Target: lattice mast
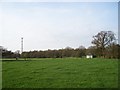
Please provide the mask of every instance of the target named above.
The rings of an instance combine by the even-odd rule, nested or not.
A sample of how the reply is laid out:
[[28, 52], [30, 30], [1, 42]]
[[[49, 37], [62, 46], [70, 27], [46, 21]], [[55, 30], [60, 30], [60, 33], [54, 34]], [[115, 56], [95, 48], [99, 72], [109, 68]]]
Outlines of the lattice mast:
[[23, 36], [21, 39], [21, 55], [23, 51]]

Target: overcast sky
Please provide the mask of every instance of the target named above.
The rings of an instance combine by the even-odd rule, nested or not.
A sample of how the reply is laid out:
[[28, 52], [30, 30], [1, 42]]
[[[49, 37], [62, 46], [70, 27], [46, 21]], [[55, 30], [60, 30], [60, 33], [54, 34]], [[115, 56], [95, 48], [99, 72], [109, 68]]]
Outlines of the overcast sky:
[[117, 38], [118, 34], [118, 3], [116, 2], [64, 2], [9, 2], [6, 3], [2, 2], [0, 8], [0, 20], [1, 18], [0, 25], [0, 36], [2, 36], [1, 43], [0, 41], [0, 46], [3, 46], [9, 50], [15, 51], [21, 49], [21, 37], [25, 38], [24, 39], [24, 51], [37, 50], [57, 49], [62, 48], [69, 46], [73, 48], [76, 48], [82, 45], [86, 47], [86, 48], [92, 45], [91, 42], [93, 38], [91, 37], [102, 31], [109, 31], [107, 30], [113, 31], [116, 35]]

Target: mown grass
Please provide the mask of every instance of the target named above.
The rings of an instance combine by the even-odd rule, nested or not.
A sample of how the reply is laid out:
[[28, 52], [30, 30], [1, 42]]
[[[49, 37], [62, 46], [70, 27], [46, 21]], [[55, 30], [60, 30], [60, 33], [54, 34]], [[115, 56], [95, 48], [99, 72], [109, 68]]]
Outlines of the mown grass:
[[112, 59], [89, 59], [71, 58], [60, 58], [56, 59], [50, 58], [51, 59], [47, 58], [48, 59], [34, 59], [27, 61], [28, 60], [24, 61], [3, 61], [2, 64], [2, 74], [3, 72], [2, 82], [3, 88], [117, 88], [118, 86], [118, 60]]

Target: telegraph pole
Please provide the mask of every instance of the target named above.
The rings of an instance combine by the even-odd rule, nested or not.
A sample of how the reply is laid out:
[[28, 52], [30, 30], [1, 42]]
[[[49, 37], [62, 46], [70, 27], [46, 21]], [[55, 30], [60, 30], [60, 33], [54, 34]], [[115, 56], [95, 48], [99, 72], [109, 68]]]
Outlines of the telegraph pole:
[[21, 55], [23, 51], [23, 36], [21, 39]]

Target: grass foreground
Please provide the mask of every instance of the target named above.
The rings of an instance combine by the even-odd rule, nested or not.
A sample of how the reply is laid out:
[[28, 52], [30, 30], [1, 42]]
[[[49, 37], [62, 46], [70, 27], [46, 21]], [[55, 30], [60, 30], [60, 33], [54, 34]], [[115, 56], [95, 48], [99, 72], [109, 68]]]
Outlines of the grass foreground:
[[32, 59], [27, 61], [23, 60], [16, 60], [18, 61], [12, 60], [2, 61], [2, 87], [5, 88], [117, 88], [118, 86], [118, 60], [114, 59], [100, 59], [96, 58], [92, 59], [70, 58], [47, 58], [45, 59], [40, 58], [36, 59]]

